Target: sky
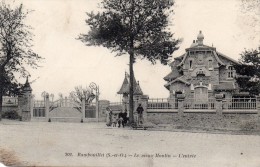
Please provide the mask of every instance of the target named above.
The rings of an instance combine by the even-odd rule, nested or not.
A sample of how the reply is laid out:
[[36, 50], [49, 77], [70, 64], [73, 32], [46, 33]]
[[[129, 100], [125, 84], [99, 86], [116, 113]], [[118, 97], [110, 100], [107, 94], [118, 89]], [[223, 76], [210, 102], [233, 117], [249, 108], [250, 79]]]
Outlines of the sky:
[[[125, 55], [118, 57], [108, 49], [100, 47], [92, 47], [86, 46], [80, 41], [76, 39], [80, 33], [87, 33], [89, 29], [85, 22], [87, 12], [100, 10], [97, 8], [100, 0], [16, 0], [12, 5], [23, 3], [26, 9], [35, 10], [28, 15], [26, 22], [33, 27], [34, 39], [34, 45], [33, 50], [45, 59], [40, 64], [42, 67], [36, 70], [30, 70], [31, 77], [28, 79], [32, 81], [31, 86], [36, 99], [41, 99], [41, 93], [44, 91], [54, 94], [56, 99], [59, 92], [68, 97], [70, 91], [73, 91], [74, 87], [81, 85], [87, 88], [92, 81], [99, 86], [100, 92], [100, 99], [109, 100], [113, 102], [117, 102], [121, 99], [117, 92], [120, 88], [124, 78], [125, 72], [128, 72], [129, 56]], [[175, 14], [170, 19], [171, 23], [170, 30], [174, 33], [174, 37], [183, 39], [181, 44], [179, 50], [173, 53], [172, 58], [179, 56], [185, 52], [185, 48], [188, 48], [201, 30], [204, 35], [204, 44], [216, 47], [218, 51], [236, 60], [238, 60], [244, 48], [250, 49], [259, 47], [260, 34], [255, 34], [254, 29], [260, 28], [259, 24], [252, 28], [245, 22], [251, 19], [240, 10], [240, 0], [177, 0], [174, 9]], [[136, 80], [139, 80], [143, 92], [151, 98], [167, 98], [169, 94], [168, 90], [163, 85], [167, 83], [162, 79], [171, 71], [170, 66], [165, 66], [158, 63], [154, 66], [148, 60], [137, 60], [134, 66]], [[25, 83], [25, 78], [20, 80]]]

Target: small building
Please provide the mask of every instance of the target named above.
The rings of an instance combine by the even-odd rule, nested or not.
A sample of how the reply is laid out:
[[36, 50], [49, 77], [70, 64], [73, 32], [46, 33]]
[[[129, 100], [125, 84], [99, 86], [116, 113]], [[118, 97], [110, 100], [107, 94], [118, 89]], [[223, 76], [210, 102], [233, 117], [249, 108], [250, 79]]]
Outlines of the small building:
[[[122, 101], [123, 105], [123, 110], [127, 110], [129, 115], [129, 100], [130, 84], [130, 78], [129, 74], [125, 73], [125, 77], [121, 87], [119, 91], [116, 93], [122, 95], [123, 97]], [[143, 92], [140, 86], [139, 81], [136, 81], [135, 77], [134, 76], [133, 83], [134, 96], [135, 106], [136, 109], [138, 102], [143, 95]]]
[[238, 64], [238, 62], [227, 56], [218, 51], [215, 47], [203, 44], [204, 36], [200, 30], [196, 40], [194, 40], [190, 47], [185, 50], [186, 52], [180, 56], [175, 58], [171, 64], [170, 62], [171, 72], [163, 78], [168, 83], [164, 86], [170, 91], [170, 98], [174, 98], [178, 94], [185, 94], [186, 98], [190, 98], [196, 101], [208, 101], [209, 98], [214, 98], [216, 94], [223, 94], [223, 96], [227, 98], [231, 98], [234, 94], [238, 95], [238, 86], [235, 80], [236, 72], [233, 65]]

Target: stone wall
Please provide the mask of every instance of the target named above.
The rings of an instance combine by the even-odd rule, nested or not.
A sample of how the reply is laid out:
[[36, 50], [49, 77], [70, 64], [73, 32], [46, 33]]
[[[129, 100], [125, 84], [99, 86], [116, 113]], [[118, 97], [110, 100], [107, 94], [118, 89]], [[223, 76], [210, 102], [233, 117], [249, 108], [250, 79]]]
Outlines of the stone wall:
[[17, 111], [18, 110], [18, 106], [3, 106], [2, 109], [3, 114], [4, 113], [8, 111]]
[[214, 97], [216, 98], [215, 105], [215, 109], [196, 109], [186, 110], [183, 105], [185, 100], [185, 94], [177, 94], [178, 105], [178, 109], [158, 109], [158, 111], [154, 108], [150, 109], [145, 108], [145, 112], [147, 116], [145, 121], [155, 124], [168, 124], [179, 127], [184, 128], [191, 128], [214, 129], [239, 130], [253, 130], [257, 129], [260, 130], [260, 96], [256, 97], [256, 110], [250, 110], [246, 111], [242, 110], [235, 111], [223, 110], [223, 94], [218, 94]]
[[185, 113], [181, 116], [177, 113], [159, 113], [161, 112], [156, 113], [152, 112], [154, 113], [147, 113], [147, 121], [152, 123], [155, 124], [170, 124], [174, 126], [179, 126], [183, 128], [193, 128], [210, 129], [214, 129], [245, 130], [260, 129], [259, 124], [258, 126], [259, 119], [257, 114], [226, 114], [218, 115], [215, 113]]
[[155, 113], [147, 113], [147, 121], [155, 124], [175, 124], [180, 122], [180, 117], [179, 119], [178, 113], [162, 113], [159, 112]]

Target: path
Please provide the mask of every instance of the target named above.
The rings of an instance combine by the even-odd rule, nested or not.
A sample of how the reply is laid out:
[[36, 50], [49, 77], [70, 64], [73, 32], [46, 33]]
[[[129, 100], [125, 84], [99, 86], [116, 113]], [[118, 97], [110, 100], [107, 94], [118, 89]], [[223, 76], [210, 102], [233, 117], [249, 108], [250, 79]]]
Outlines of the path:
[[174, 132], [158, 131], [137, 131], [126, 129], [111, 128], [105, 127], [103, 123], [75, 123], [43, 122], [39, 123], [35, 122], [6, 122], [0, 122], [0, 146], [15, 152], [18, 158], [32, 165], [73, 166], [120, 166], [161, 167], [165, 166], [196, 167], [220, 167], [260, 167], [260, 136], [246, 135], [212, 134], [202, 133]]

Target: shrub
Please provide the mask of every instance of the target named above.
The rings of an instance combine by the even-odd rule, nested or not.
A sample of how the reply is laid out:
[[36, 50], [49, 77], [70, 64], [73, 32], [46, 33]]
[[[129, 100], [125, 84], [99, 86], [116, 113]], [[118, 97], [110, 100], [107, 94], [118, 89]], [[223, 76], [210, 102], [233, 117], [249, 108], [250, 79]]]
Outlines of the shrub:
[[2, 118], [9, 119], [13, 120], [20, 119], [20, 117], [16, 111], [6, 111], [8, 112], [4, 112], [2, 115]]

